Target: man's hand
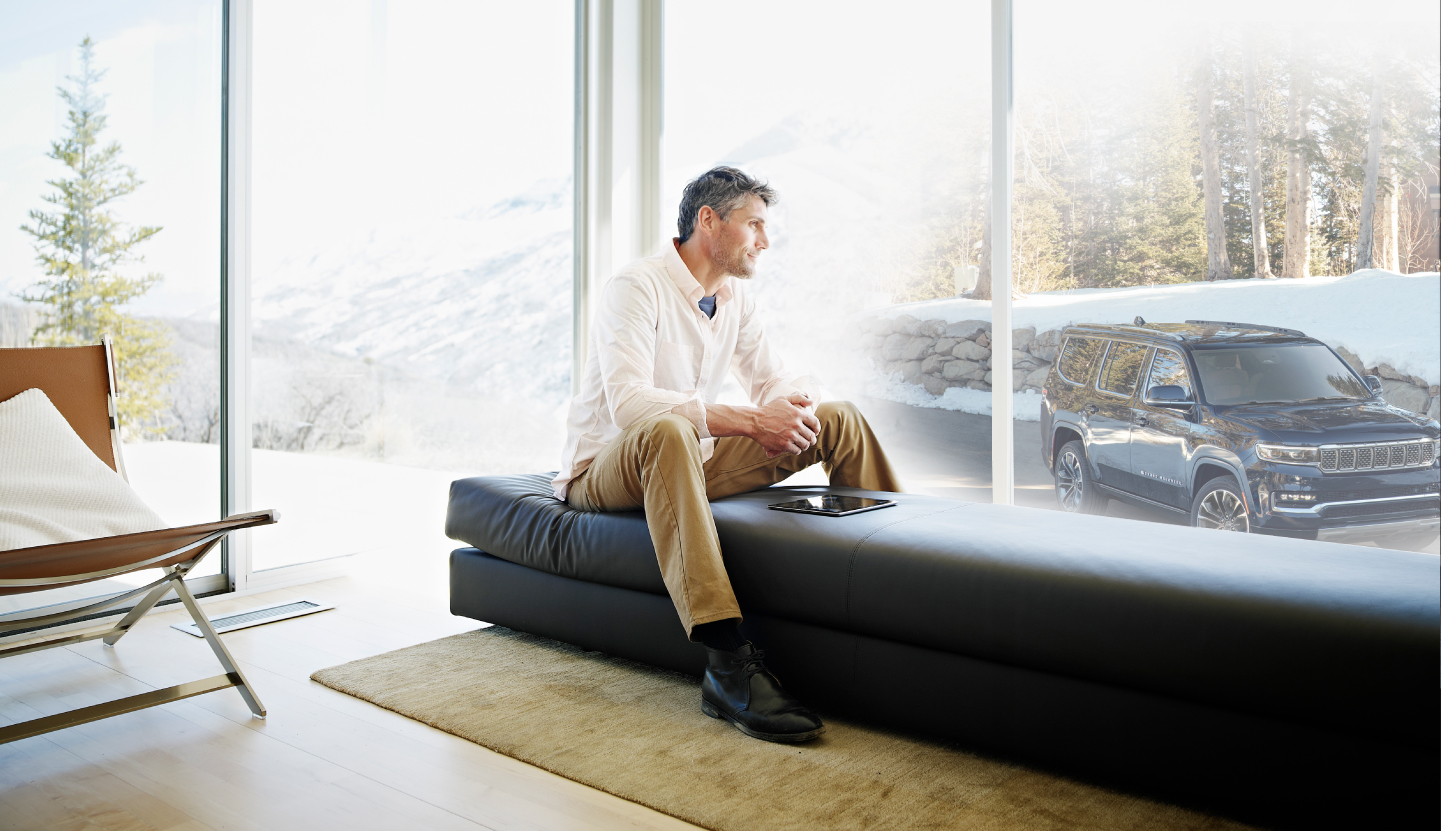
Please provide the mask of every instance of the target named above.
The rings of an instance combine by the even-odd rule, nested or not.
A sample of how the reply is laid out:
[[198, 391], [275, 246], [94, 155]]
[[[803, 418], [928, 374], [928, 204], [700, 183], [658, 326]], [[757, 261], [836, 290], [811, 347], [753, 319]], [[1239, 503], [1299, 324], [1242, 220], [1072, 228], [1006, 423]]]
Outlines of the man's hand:
[[743, 436], [753, 439], [762, 445], [769, 459], [783, 454], [798, 455], [814, 445], [820, 429], [820, 423], [814, 413], [815, 402], [805, 394], [796, 393], [785, 397], [775, 399], [762, 407], [738, 406], [715, 404], [706, 406], [707, 428], [713, 437]]
[[796, 393], [785, 397], [775, 399], [760, 408], [756, 420], [755, 432], [751, 437], [763, 446], [769, 459], [783, 454], [798, 455], [814, 445], [820, 429], [820, 422], [814, 414], [814, 403], [806, 394]]

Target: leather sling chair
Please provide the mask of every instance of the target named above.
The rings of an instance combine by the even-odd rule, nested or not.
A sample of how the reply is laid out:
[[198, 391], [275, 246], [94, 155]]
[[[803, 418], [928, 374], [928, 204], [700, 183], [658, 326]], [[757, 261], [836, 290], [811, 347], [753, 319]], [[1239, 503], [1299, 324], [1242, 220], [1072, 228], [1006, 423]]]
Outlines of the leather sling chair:
[[[136, 601], [126, 614], [109, 630], [28, 642], [0, 651], [0, 658], [102, 638], [111, 647], [172, 589], [190, 614], [224, 669], [224, 674], [15, 724], [0, 728], [0, 744], [235, 686], [254, 715], [264, 717], [265, 709], [184, 582], [184, 578], [230, 531], [274, 523], [279, 517], [273, 510], [235, 515], [216, 522], [93, 539], [0, 551], [0, 596], [83, 584], [146, 569], [162, 569], [162, 576], [147, 585], [76, 608], [21, 618], [0, 617], [0, 638], [19, 631], [77, 622], [105, 609]], [[111, 340], [106, 336], [99, 345], [49, 348], [0, 348], [0, 402], [35, 387], [43, 391], [83, 441], [103, 461], [124, 478], [115, 396], [116, 389]]]

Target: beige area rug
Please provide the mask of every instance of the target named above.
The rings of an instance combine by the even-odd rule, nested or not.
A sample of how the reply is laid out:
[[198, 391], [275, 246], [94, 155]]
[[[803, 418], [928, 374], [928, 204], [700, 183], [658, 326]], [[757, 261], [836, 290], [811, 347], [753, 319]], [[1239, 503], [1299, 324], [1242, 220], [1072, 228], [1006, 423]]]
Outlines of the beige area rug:
[[699, 680], [494, 626], [318, 671], [311, 677], [318, 682], [562, 776], [710, 829], [744, 831], [773, 829], [1240, 829], [1246, 826], [929, 743], [829, 718], [822, 738], [800, 746], [759, 742], [699, 712]]

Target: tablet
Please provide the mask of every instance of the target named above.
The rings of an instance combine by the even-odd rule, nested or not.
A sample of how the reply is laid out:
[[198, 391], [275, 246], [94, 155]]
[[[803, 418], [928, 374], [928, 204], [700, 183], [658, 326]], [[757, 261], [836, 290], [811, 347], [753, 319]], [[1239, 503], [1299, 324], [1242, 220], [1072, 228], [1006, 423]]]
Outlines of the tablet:
[[889, 507], [895, 505], [894, 501], [890, 500], [838, 495], [822, 495], [794, 501], [771, 504], [769, 508], [776, 510], [831, 516], [842, 516]]

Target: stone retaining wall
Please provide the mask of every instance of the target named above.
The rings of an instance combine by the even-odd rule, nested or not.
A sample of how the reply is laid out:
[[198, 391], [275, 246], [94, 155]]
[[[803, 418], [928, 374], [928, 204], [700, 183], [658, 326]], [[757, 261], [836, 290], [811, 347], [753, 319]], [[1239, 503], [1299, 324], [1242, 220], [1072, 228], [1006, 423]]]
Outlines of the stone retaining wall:
[[[905, 314], [892, 318], [867, 318], [861, 321], [863, 334], [856, 345], [863, 355], [871, 359], [873, 368], [888, 376], [899, 374], [904, 383], [920, 386], [937, 397], [951, 387], [991, 391], [992, 379], [991, 323], [972, 319], [951, 324], [939, 319], [921, 320]], [[1392, 405], [1436, 419], [1441, 408], [1441, 387], [1430, 385], [1417, 376], [1404, 375], [1385, 363], [1371, 364], [1342, 347], [1336, 351], [1363, 375], [1376, 375], [1382, 379], [1384, 399]], [[1040, 390], [1056, 357], [1062, 330], [1054, 329], [1038, 333], [1033, 326], [1012, 331], [1013, 391]]]

